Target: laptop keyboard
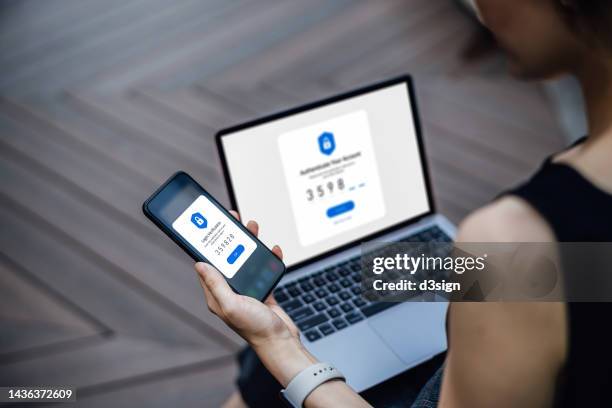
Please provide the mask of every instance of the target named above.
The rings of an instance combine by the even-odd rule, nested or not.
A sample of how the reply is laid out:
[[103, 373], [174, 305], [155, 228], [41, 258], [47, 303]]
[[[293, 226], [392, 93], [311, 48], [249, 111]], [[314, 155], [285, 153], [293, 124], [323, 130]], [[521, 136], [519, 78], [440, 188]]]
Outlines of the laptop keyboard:
[[[292, 319], [308, 340], [312, 342], [341, 330], [398, 304], [397, 302], [370, 302], [361, 296], [361, 257], [357, 256], [334, 266], [330, 267], [279, 287], [273, 291], [276, 300]], [[400, 242], [448, 242], [452, 240], [439, 228], [434, 226], [427, 229], [401, 239]]]

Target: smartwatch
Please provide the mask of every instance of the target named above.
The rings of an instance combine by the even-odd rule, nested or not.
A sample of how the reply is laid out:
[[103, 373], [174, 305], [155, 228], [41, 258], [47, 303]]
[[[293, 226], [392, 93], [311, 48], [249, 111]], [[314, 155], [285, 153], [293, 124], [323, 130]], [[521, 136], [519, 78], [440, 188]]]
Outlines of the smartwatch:
[[340, 379], [345, 381], [344, 375], [332, 365], [327, 363], [316, 363], [306, 368], [296, 375], [289, 383], [285, 389], [281, 390], [280, 395], [281, 399], [290, 407], [297, 408], [301, 408], [305, 400], [311, 392], [315, 390], [318, 386], [328, 381], [335, 379]]

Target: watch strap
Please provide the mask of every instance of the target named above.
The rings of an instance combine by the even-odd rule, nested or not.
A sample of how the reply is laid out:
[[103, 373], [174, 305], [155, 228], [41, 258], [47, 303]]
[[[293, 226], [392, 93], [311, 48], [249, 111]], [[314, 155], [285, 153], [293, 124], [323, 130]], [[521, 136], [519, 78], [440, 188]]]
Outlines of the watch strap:
[[292, 406], [296, 408], [301, 408], [305, 400], [311, 392], [315, 390], [318, 386], [328, 381], [335, 379], [345, 380], [344, 375], [337, 369], [329, 363], [316, 363], [306, 368], [296, 375], [290, 382], [285, 389], [281, 391], [281, 397]]

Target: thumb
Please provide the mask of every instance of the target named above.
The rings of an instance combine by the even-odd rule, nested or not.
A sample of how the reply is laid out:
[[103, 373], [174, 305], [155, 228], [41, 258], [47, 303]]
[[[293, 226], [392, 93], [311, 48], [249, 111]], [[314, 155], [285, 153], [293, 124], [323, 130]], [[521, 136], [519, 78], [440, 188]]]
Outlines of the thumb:
[[201, 278], [209, 293], [213, 296], [215, 300], [222, 309], [226, 309], [231, 301], [231, 297], [236, 295], [235, 294], [219, 271], [211, 265], [202, 262], [198, 262], [194, 267]]

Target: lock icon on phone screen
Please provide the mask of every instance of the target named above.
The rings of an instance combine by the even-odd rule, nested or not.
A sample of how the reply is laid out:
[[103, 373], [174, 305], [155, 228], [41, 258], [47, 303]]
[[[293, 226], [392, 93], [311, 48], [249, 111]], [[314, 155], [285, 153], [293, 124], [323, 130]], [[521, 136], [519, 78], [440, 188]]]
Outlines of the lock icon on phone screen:
[[206, 228], [207, 226], [207, 220], [201, 213], [197, 212], [191, 216], [191, 221], [197, 228], [202, 229]]

